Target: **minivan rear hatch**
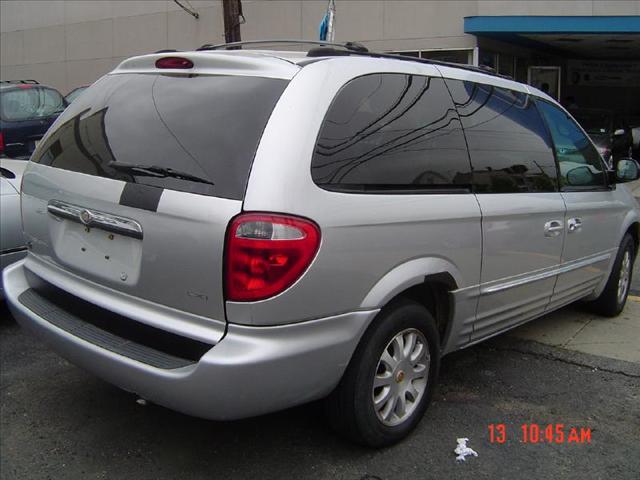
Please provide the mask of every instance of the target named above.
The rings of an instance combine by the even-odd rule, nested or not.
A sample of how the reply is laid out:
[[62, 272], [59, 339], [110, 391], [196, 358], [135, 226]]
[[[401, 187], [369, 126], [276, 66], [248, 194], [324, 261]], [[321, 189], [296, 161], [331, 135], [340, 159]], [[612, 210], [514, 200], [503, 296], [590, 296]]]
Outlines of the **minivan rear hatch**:
[[65, 110], [37, 148], [25, 176], [23, 188], [23, 221], [26, 236], [32, 249], [32, 260], [98, 284], [115, 292], [218, 321], [224, 321], [223, 260], [226, 227], [230, 220], [241, 211], [245, 189], [254, 155], [271, 112], [288, 83], [288, 79], [260, 76], [254, 71], [248, 75], [218, 73], [130, 71], [121, 68], [99, 80]]

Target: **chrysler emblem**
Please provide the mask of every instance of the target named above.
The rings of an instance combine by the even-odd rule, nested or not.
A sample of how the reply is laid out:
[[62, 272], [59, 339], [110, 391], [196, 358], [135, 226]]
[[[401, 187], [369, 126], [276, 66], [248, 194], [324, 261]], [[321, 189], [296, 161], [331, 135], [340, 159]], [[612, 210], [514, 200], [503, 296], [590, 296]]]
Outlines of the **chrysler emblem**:
[[88, 225], [90, 224], [93, 218], [93, 214], [88, 210], [87, 211], [86, 209], [81, 211], [80, 216], [80, 220], [81, 220], [83, 224]]

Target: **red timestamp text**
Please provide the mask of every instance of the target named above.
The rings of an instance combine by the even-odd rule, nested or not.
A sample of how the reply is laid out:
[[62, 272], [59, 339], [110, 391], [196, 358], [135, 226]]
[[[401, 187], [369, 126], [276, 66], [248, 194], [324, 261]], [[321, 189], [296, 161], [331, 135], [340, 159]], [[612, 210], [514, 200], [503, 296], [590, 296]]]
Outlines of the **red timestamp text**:
[[[535, 423], [526, 423], [521, 425], [516, 434], [522, 443], [535, 444], [543, 443], [554, 444], [591, 444], [591, 428], [570, 426], [560, 423], [542, 425]], [[488, 424], [488, 433], [490, 443], [503, 444], [509, 439], [510, 433], [506, 424]]]

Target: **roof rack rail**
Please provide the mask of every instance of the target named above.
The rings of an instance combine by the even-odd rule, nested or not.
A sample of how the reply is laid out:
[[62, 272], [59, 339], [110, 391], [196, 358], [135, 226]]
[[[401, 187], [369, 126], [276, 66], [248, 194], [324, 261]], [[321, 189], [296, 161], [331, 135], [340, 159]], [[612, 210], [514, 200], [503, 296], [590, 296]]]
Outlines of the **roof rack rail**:
[[0, 83], [5, 84], [39, 84], [39, 82], [35, 80], [31, 79], [26, 79], [22, 80], [0, 80]]
[[366, 51], [348, 50], [336, 50], [332, 48], [321, 47], [310, 49], [307, 53], [307, 57], [338, 56], [348, 56], [352, 55], [369, 57], [401, 60], [427, 64], [444, 66], [482, 73], [502, 78], [513, 80], [510, 76], [500, 74], [490, 67], [480, 66], [476, 66], [436, 60], [413, 57], [396, 54]]
[[275, 40], [264, 40], [246, 41], [217, 44], [205, 44], [198, 48], [197, 51], [212, 50], [223, 50], [242, 49], [243, 46], [250, 45], [290, 44], [313, 45], [326, 47], [341, 48], [351, 52], [359, 52], [363, 53], [368, 52], [368, 49], [363, 45], [357, 42], [333, 43], [331, 42], [315, 41], [299, 39], [277, 39]]

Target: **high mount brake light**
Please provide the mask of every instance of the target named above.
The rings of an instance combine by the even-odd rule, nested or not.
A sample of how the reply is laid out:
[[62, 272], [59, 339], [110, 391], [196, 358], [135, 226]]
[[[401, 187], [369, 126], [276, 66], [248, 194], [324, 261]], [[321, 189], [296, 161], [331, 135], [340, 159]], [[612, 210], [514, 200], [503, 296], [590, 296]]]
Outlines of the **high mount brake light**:
[[257, 301], [277, 295], [295, 283], [309, 266], [316, 254], [320, 243], [320, 231], [317, 225], [309, 220], [297, 217], [273, 214], [249, 214], [240, 215], [233, 219], [227, 232], [225, 262], [225, 298], [231, 301]]
[[192, 61], [186, 58], [178, 57], [165, 57], [158, 59], [155, 63], [156, 68], [161, 69], [190, 69], [194, 67], [194, 65]]

